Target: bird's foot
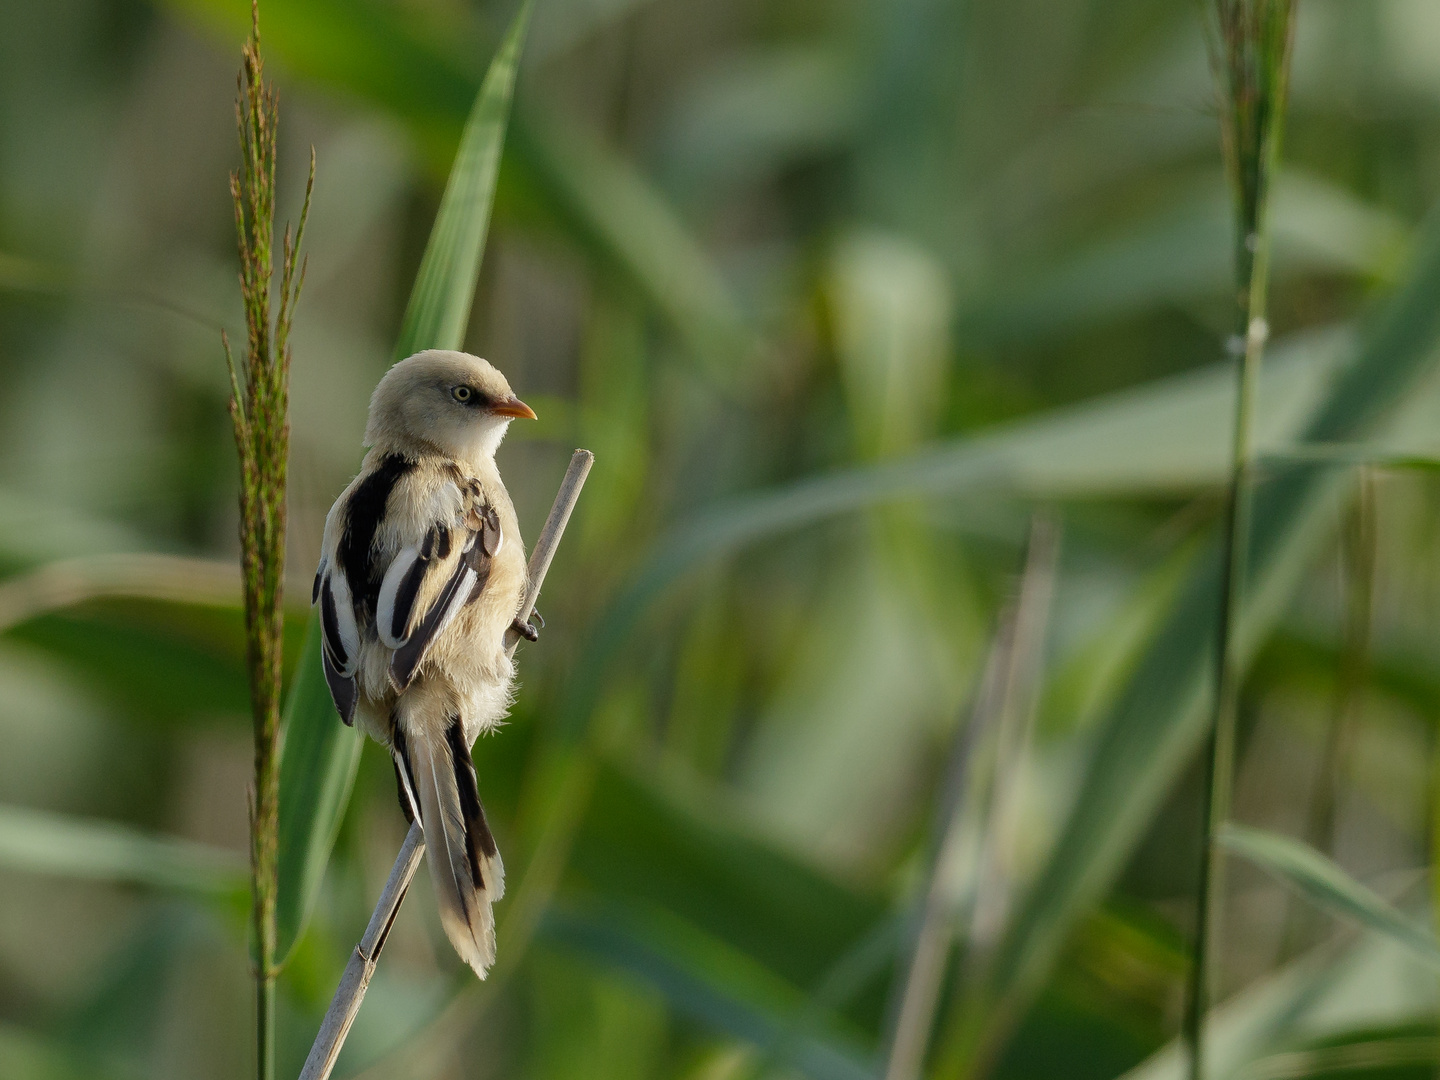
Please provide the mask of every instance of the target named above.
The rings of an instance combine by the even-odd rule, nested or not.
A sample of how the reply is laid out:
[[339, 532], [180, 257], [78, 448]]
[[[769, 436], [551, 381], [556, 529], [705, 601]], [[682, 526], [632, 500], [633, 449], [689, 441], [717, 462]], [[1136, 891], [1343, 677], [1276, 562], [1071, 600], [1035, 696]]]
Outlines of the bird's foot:
[[512, 629], [522, 637], [531, 642], [537, 642], [539, 634], [539, 629], [544, 627], [544, 621], [537, 612], [532, 612], [533, 616], [539, 623], [539, 628], [529, 622], [517, 617], [512, 621]]

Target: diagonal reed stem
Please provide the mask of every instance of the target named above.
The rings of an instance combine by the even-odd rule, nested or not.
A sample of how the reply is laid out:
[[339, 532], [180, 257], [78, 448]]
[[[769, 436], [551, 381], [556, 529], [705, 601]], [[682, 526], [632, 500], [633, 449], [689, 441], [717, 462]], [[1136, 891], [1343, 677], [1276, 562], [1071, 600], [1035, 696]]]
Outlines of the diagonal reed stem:
[[[969, 721], [961, 726], [952, 756], [950, 777], [940, 816], [943, 830], [936, 847], [893, 1028], [884, 1080], [916, 1080], [922, 1075], [955, 929], [957, 900], [955, 883], [969, 867], [978, 877], [969, 962], [974, 969], [988, 963], [994, 938], [1008, 905], [1011, 881], [1005, 865], [1013, 839], [1018, 777], [1028, 745], [1053, 589], [1058, 549], [1058, 526], [1049, 516], [1038, 512], [1033, 519], [1018, 591], [1002, 613]], [[966, 822], [984, 804], [988, 805], [984, 851], [968, 851]], [[980, 770], [976, 759], [983, 744], [993, 746], [994, 758], [988, 791], [977, 790]]]
[[[351, 955], [301, 1073], [300, 1080], [328, 1080], [351, 1027], [359, 1011], [388, 934], [425, 852], [423, 832], [418, 822], [411, 826], [360, 942]], [[527, 620], [533, 610], [542, 585], [595, 457], [589, 450], [576, 449], [540, 535], [532, 551], [528, 569], [528, 585], [522, 601], [520, 619]], [[512, 630], [506, 635], [507, 653], [513, 654], [519, 638]]]
[[1231, 474], [1226, 497], [1219, 604], [1214, 655], [1211, 722], [1207, 740], [1201, 810], [1204, 830], [1197, 894], [1194, 954], [1187, 990], [1183, 1035], [1188, 1049], [1191, 1080], [1204, 1078], [1204, 1025], [1211, 992], [1213, 951], [1220, 934], [1224, 863], [1216, 836], [1230, 809], [1237, 707], [1242, 676], [1237, 640], [1249, 540], [1253, 459], [1252, 432], [1257, 380], [1269, 329], [1266, 317], [1270, 243], [1268, 213], [1270, 192], [1277, 169], [1293, 29], [1293, 0], [1215, 0], [1211, 59], [1221, 91], [1222, 145], [1237, 212], [1235, 255], [1238, 321], [1228, 349], [1238, 363]]

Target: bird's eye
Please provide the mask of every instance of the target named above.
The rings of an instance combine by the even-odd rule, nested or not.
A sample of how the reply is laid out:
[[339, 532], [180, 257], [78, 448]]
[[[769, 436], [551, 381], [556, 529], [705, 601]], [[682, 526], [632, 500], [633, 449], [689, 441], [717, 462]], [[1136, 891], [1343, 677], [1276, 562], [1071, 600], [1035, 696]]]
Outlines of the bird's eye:
[[474, 392], [469, 386], [461, 385], [452, 388], [452, 397], [458, 402], [464, 404], [471, 402]]

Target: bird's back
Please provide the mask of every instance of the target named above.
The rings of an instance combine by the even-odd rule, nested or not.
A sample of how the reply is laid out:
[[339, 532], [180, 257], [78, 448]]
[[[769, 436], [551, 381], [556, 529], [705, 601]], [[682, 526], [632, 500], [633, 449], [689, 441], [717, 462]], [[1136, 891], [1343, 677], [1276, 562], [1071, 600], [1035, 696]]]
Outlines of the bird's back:
[[[493, 465], [479, 468], [441, 456], [370, 455], [361, 472], [337, 500], [327, 520], [321, 570], [342, 571], [351, 596], [359, 647], [355, 673], [358, 696], [355, 712], [371, 735], [389, 744], [394, 702], [403, 691], [419, 699], [436, 695], [444, 683], [444, 707], [460, 711], [470, 740], [504, 715], [513, 669], [504, 651], [504, 636], [517, 612], [526, 579], [524, 550], [513, 505]], [[396, 688], [391, 669], [397, 650], [385, 641], [381, 595], [387, 576], [406, 552], [419, 552], [437, 533], [449, 559], [455, 562], [479, 524], [482, 534], [487, 507], [498, 522], [498, 547], [484, 558], [482, 574], [469, 586], [470, 592], [453, 617], [432, 637], [411, 687]], [[417, 613], [432, 608], [449, 579], [443, 571], [421, 575], [412, 603]]]

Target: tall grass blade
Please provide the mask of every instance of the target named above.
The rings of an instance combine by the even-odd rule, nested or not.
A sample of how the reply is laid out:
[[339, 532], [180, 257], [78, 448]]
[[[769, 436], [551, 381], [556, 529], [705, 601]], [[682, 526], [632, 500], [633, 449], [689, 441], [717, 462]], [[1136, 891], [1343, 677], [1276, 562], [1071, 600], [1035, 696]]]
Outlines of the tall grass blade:
[[286, 736], [280, 767], [281, 808], [279, 834], [279, 889], [277, 911], [277, 963], [285, 964], [307, 925], [347, 807], [364, 744], [364, 736], [342, 723], [336, 712], [319, 663], [319, 625], [313, 618], [308, 626], [305, 647], [287, 699], [284, 720]]
[[1288, 90], [1294, 11], [1292, 0], [1216, 0], [1213, 61], [1221, 99], [1221, 138], [1235, 209], [1236, 328], [1229, 347], [1236, 359], [1238, 392], [1233, 427], [1232, 463], [1223, 534], [1212, 685], [1211, 717], [1201, 802], [1204, 837], [1200, 859], [1193, 952], [1183, 1029], [1190, 1048], [1192, 1080], [1204, 1080], [1204, 1024], [1212, 987], [1211, 955], [1221, 934], [1224, 905], [1224, 860], [1216, 834], [1229, 815], [1238, 706], [1245, 665], [1238, 647], [1238, 621], [1244, 601], [1251, 522], [1254, 448], [1252, 435], [1260, 365], [1269, 334], [1267, 312], [1271, 250], [1270, 195], [1279, 167], [1279, 151]]
[[490, 66], [467, 122], [402, 322], [395, 353], [398, 360], [426, 348], [459, 349], [463, 343], [486, 240], [519, 62], [533, 0], [525, 0], [514, 18]]
[[[960, 728], [952, 758], [948, 814], [941, 816], [943, 830], [931, 869], [890, 1045], [884, 1080], [916, 1080], [923, 1071], [957, 922], [956, 881], [969, 877], [975, 884], [965, 962], [971, 972], [985, 968], [1009, 898], [1011, 884], [1008, 871], [1018, 825], [1020, 767], [1027, 752], [1035, 715], [1036, 689], [1048, 626], [1058, 550], [1057, 526], [1048, 516], [1037, 514], [1033, 520], [1024, 569], [1017, 593], [1003, 611], [972, 714]], [[982, 815], [985, 834], [977, 845], [969, 825]]]
[[1401, 944], [1427, 963], [1440, 967], [1440, 944], [1426, 926], [1408, 917], [1372, 890], [1346, 873], [1342, 868], [1307, 844], [1270, 831], [1232, 824], [1220, 830], [1219, 841], [1223, 846], [1272, 874], [1326, 911], [1384, 935]]
[[263, 75], [258, 0], [251, 0], [251, 32], [244, 47], [235, 110], [241, 153], [241, 166], [229, 175], [239, 257], [239, 282], [247, 334], [238, 361], [223, 330], [220, 334], [230, 378], [229, 410], [240, 472], [239, 533], [255, 752], [253, 785], [249, 793], [252, 864], [254, 974], [256, 985], [257, 1075], [263, 1080], [274, 1077], [276, 913], [278, 886], [279, 775], [284, 616], [283, 606], [289, 451], [290, 328], [305, 276], [305, 262], [300, 254], [315, 179], [315, 156], [312, 148], [308, 181], [297, 225], [284, 229], [276, 265], [275, 196], [279, 97]]
[[134, 884], [206, 896], [243, 899], [249, 891], [246, 859], [225, 850], [187, 840], [150, 834], [115, 822], [87, 820], [20, 807], [0, 806], [0, 867], [11, 870], [105, 882]]

